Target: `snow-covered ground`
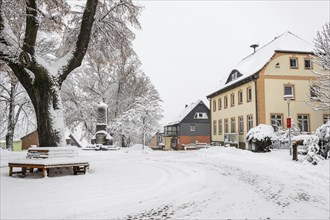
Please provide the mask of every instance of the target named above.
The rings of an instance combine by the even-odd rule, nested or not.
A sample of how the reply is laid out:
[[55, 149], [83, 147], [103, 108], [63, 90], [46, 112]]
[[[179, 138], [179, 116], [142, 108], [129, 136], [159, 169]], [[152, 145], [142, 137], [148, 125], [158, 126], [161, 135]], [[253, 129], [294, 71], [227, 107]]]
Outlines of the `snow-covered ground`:
[[299, 161], [292, 161], [288, 150], [275, 150], [269, 153], [256, 153], [225, 147], [216, 147], [194, 151], [174, 151], [170, 152], [154, 151], [147, 148], [143, 151], [136, 146], [131, 148], [114, 151], [79, 151], [80, 158], [89, 160], [91, 164], [89, 174], [76, 176], [65, 173], [52, 174], [46, 178], [40, 178], [40, 174], [34, 173], [23, 178], [15, 176], [9, 178], [7, 165], [9, 160], [26, 157], [26, 152], [13, 152], [1, 151], [1, 219], [158, 219], [280, 219], [329, 219], [329, 197], [329, 159], [316, 166], [302, 162], [303, 156], [299, 155]]

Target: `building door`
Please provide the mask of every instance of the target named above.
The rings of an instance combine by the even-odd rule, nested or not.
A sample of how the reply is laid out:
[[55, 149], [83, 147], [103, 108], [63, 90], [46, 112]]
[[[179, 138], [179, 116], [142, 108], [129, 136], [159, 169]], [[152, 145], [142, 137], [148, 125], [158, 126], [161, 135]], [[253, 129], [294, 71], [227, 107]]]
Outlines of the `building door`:
[[171, 147], [172, 149], [176, 149], [176, 147], [177, 143], [176, 138], [172, 138], [171, 141]]

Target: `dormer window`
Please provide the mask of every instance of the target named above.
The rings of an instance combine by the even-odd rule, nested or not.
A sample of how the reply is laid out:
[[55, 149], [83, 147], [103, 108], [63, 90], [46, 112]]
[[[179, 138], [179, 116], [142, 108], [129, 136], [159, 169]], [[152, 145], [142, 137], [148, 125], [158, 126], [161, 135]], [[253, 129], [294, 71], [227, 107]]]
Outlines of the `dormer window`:
[[239, 72], [239, 71], [235, 69], [236, 70], [232, 70], [227, 79], [226, 84], [230, 82], [235, 80], [241, 76], [243, 75]]
[[237, 78], [237, 72], [233, 72], [235, 73], [232, 73], [231, 81], [238, 79]]
[[194, 119], [208, 119], [207, 113], [203, 112], [196, 112], [194, 116]]

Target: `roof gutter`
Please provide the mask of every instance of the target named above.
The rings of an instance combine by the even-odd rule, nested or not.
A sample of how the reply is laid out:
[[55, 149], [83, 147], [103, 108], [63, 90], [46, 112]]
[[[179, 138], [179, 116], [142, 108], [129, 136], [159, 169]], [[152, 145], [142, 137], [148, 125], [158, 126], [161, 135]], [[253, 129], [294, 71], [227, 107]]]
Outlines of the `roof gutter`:
[[222, 93], [230, 90], [248, 82], [253, 81], [253, 80], [258, 78], [259, 76], [259, 72], [257, 72], [246, 78], [244, 78], [229, 86], [221, 89], [207, 96], [206, 95], [207, 99], [209, 99]]

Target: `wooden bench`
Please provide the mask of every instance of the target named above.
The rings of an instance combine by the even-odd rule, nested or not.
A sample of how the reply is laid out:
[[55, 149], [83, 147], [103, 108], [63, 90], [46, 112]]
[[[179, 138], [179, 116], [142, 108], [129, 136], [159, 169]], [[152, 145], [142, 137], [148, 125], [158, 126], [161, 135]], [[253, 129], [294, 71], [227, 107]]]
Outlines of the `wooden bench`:
[[[31, 172], [35, 169], [39, 169], [42, 173], [42, 177], [46, 177], [49, 173], [49, 169], [54, 168], [72, 168], [74, 176], [80, 173], [86, 174], [87, 169], [89, 169], [89, 162], [87, 162], [78, 158], [78, 150], [74, 147], [32, 147], [34, 148], [29, 148], [27, 154], [26, 159], [17, 160], [15, 161], [11, 161], [8, 163], [9, 171], [9, 176], [12, 176], [14, 174], [22, 174], [22, 176], [25, 176], [27, 171]], [[20, 171], [14, 171], [14, 168], [20, 168]]]
[[[22, 174], [22, 176], [25, 176], [27, 171], [32, 172], [35, 168], [41, 170], [42, 172], [42, 177], [46, 177], [46, 173], [48, 177], [49, 168], [64, 168], [68, 167], [68, 168], [72, 167], [73, 171], [73, 174], [76, 175], [80, 173], [86, 174], [87, 169], [89, 169], [89, 163], [87, 162], [78, 162], [58, 163], [42, 163], [48, 161], [40, 161], [37, 163], [29, 163], [29, 161], [23, 162], [24, 161], [20, 162], [10, 162], [8, 163], [9, 171], [9, 176], [11, 176], [14, 174]], [[14, 168], [21, 168], [21, 171], [13, 171]]]

